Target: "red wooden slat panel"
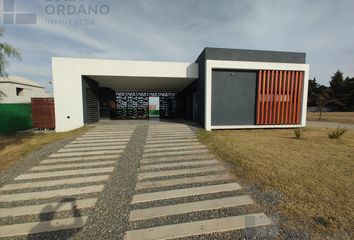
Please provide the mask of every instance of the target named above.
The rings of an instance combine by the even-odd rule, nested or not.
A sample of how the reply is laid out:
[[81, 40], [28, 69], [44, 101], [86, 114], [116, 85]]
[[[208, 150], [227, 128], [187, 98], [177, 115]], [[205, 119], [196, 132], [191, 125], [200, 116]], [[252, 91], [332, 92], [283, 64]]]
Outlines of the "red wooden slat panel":
[[258, 74], [258, 89], [257, 104], [256, 121], [257, 125], [264, 124], [270, 125], [275, 124], [297, 124], [300, 122], [301, 112], [301, 104], [302, 100], [301, 98], [303, 86], [303, 72], [297, 71], [264, 70], [260, 70]]
[[55, 120], [54, 103], [54, 99], [52, 98], [33, 98], [31, 99], [32, 111], [32, 122], [35, 127], [40, 128], [55, 128]]
[[299, 89], [298, 83], [298, 79], [299, 75], [297, 74], [300, 72], [296, 71], [295, 73], [294, 92], [294, 99], [293, 114], [292, 123], [296, 123], [297, 115], [298, 97], [297, 99], [298, 91], [298, 87]]
[[262, 80], [262, 70], [259, 71], [258, 82], [258, 88], [257, 105], [257, 115], [256, 120], [257, 118], [256, 123], [259, 124], [260, 124], [260, 109], [262, 98], [261, 92]]
[[299, 81], [298, 98], [297, 118], [297, 124], [300, 124], [301, 108], [302, 100], [301, 98], [303, 86], [303, 73], [302, 71], [300, 72]]

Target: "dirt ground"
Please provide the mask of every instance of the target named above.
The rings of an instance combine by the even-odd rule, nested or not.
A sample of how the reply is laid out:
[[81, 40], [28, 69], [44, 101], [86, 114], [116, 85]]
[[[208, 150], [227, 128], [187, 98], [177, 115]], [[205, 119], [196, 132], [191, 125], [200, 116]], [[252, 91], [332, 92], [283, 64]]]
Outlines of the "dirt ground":
[[199, 136], [219, 158], [231, 164], [236, 177], [252, 184], [260, 184], [262, 191], [274, 191], [279, 193], [282, 197], [281, 203], [275, 206], [269, 202], [269, 207], [275, 207], [287, 220], [285, 224], [286, 228], [305, 233], [312, 239], [354, 239], [353, 227], [354, 205], [354, 131], [351, 130], [343, 135], [341, 139], [337, 140], [329, 139], [327, 135], [327, 129], [321, 128], [307, 128], [303, 135], [303, 139], [295, 139], [294, 130], [289, 129], [283, 130], [249, 130], [217, 131], [210, 132], [200, 131]]

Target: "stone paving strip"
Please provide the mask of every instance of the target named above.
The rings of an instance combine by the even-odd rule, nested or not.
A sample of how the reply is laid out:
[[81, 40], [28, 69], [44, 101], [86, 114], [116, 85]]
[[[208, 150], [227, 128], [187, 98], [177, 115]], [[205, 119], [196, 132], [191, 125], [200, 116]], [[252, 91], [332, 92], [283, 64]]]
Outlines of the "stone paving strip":
[[66, 179], [54, 180], [40, 181], [30, 182], [18, 183], [10, 184], [3, 186], [0, 190], [1, 191], [17, 190], [24, 189], [35, 188], [48, 187], [66, 185], [72, 185], [86, 183], [95, 183], [107, 181], [109, 180], [110, 175], [101, 175], [99, 176], [95, 176], [77, 177]]
[[221, 184], [213, 185], [198, 187], [187, 188], [181, 189], [158, 192], [144, 193], [133, 196], [132, 204], [148, 202], [153, 201], [184, 197], [191, 196], [206, 194], [216, 193], [223, 192], [240, 190], [241, 188], [239, 184], [235, 183], [228, 183], [226, 184]]
[[120, 150], [108, 150], [92, 151], [86, 152], [88, 151], [78, 152], [60, 153], [51, 154], [49, 157], [51, 158], [62, 157], [72, 157], [77, 156], [94, 155], [99, 155], [114, 154], [118, 154], [123, 152], [124, 150], [122, 149]]
[[143, 180], [161, 177], [166, 177], [183, 175], [190, 174], [195, 174], [211, 172], [215, 172], [226, 171], [224, 167], [222, 166], [205, 166], [203, 167], [198, 167], [185, 169], [173, 170], [159, 171], [147, 172], [143, 172], [139, 173], [138, 178], [139, 180]]
[[151, 137], [147, 137], [146, 141], [148, 142], [156, 140], [161, 141], [168, 140], [185, 139], [196, 139], [198, 138], [194, 135], [182, 136], [174, 135], [172, 135], [167, 136]]
[[140, 168], [141, 172], [143, 170], [155, 170], [159, 169], [170, 168], [185, 167], [189, 166], [191, 167], [196, 166], [215, 165], [220, 163], [216, 160], [200, 160], [198, 161], [189, 161], [173, 163], [168, 163], [149, 165], [142, 165]]
[[92, 168], [84, 169], [72, 170], [58, 171], [39, 173], [31, 173], [19, 175], [19, 176], [14, 179], [16, 180], [23, 180], [36, 179], [45, 178], [60, 177], [74, 175], [83, 175], [90, 174], [105, 173], [109, 173], [113, 171], [115, 167], [104, 167], [100, 168]]
[[69, 152], [86, 151], [91, 151], [108, 150], [118, 150], [125, 149], [126, 146], [124, 145], [122, 146], [96, 146], [98, 147], [93, 146], [77, 147], [66, 148], [60, 149], [58, 152], [60, 153], [65, 152]]
[[82, 136], [97, 135], [119, 135], [117, 136], [122, 135], [133, 135], [131, 134], [135, 131], [108, 131], [110, 132], [104, 131], [98, 131], [92, 132], [94, 131], [90, 131], [86, 133]]
[[201, 155], [190, 155], [178, 156], [180, 155], [174, 156], [166, 156], [149, 158], [145, 158], [141, 160], [141, 164], [158, 164], [166, 162], [184, 161], [191, 160], [198, 160], [213, 159], [213, 156], [210, 154], [205, 154]]
[[193, 146], [185, 146], [167, 147], [163, 147], [153, 148], [145, 149], [144, 153], [150, 153], [155, 152], [168, 151], [185, 150], [185, 149], [189, 150], [200, 149], [205, 149], [207, 148], [203, 145], [195, 145]]
[[76, 139], [79, 140], [93, 140], [97, 141], [98, 140], [129, 140], [129, 136], [124, 136], [120, 137], [114, 136], [95, 136], [89, 137], [91, 136], [86, 136], [84, 137], [80, 137]]
[[227, 174], [221, 173], [216, 173], [216, 174], [204, 176], [194, 176], [186, 178], [165, 179], [163, 180], [150, 180], [142, 181], [138, 182], [136, 186], [136, 190], [139, 190], [153, 188], [165, 187], [181, 185], [189, 184], [204, 183], [219, 181], [224, 181], [233, 179]]
[[87, 161], [98, 161], [110, 159], [117, 159], [121, 156], [120, 155], [115, 155], [94, 156], [73, 157], [67, 158], [53, 158], [47, 159], [42, 161], [41, 164], [46, 164], [59, 163], [68, 162]]
[[161, 144], [165, 143], [169, 144], [174, 143], [187, 143], [198, 142], [199, 144], [199, 140], [197, 138], [193, 138], [185, 139], [181, 138], [183, 139], [172, 139], [156, 140], [148, 140], [147, 139], [146, 144]]
[[148, 142], [145, 146], [145, 150], [152, 148], [169, 147], [186, 146], [205, 146], [198, 142], [179, 142], [181, 143], [175, 142], [171, 142], [173, 143], [156, 144], [148, 144]]
[[265, 214], [261, 213], [259, 214], [253, 214], [230, 217], [220, 218], [208, 220], [185, 223], [162, 226], [152, 228], [142, 229], [132, 231], [128, 231], [126, 235], [126, 240], [143, 240], [172, 239], [193, 236], [217, 232], [224, 232], [234, 230], [267, 225], [272, 224], [268, 217]]
[[78, 144], [95, 143], [118, 143], [116, 144], [121, 143], [127, 143], [129, 140], [129, 138], [125, 138], [127, 139], [99, 139], [83, 140], [75, 140], [70, 143], [71, 144]]
[[35, 167], [34, 167], [29, 170], [34, 171], [50, 170], [59, 169], [73, 168], [86, 167], [92, 167], [106, 165], [112, 165], [116, 163], [116, 161], [98, 161], [98, 162], [80, 163], [67, 164], [49, 165], [42, 165]]
[[196, 155], [204, 153], [208, 153], [209, 151], [206, 149], [194, 149], [196, 150], [192, 150], [176, 151], [160, 152], [148, 153], [144, 153], [143, 157], [145, 158], [150, 157], [159, 157], [171, 155], [175, 156], [180, 155], [194, 154]]
[[61, 230], [71, 229], [76, 228], [80, 228], [84, 226], [87, 220], [88, 216], [83, 216], [81, 217], [76, 217], [64, 219], [60, 219], [49, 221], [34, 222], [19, 224], [0, 226], [0, 237], [7, 237], [23, 235], [46, 232]]
[[83, 194], [92, 193], [97, 193], [102, 191], [104, 186], [105, 185], [94, 185], [85, 187], [68, 188], [62, 189], [37, 192], [16, 193], [14, 194], [6, 194], [0, 195], [0, 202], [7, 202], [22, 201], [38, 199], [49, 198], [57, 197], [70, 196]]
[[125, 145], [129, 142], [127, 141], [123, 141], [125, 142], [111, 142], [93, 143], [84, 143], [80, 144], [80, 143], [73, 144], [69, 144], [65, 146], [64, 145], [64, 149], [71, 148], [88, 147], [108, 146], [127, 146]]
[[10, 208], [0, 209], [0, 217], [2, 218], [7, 217], [11, 217], [29, 215], [47, 213], [62, 211], [68, 211], [74, 208], [77, 209], [81, 209], [94, 207], [97, 201], [97, 198], [87, 198], [89, 199], [85, 199], [65, 202], [55, 202], [43, 204], [23, 206]]
[[159, 217], [168, 216], [193, 212], [211, 210], [225, 208], [243, 206], [241, 205], [253, 204], [253, 200], [249, 197], [245, 195], [241, 195], [243, 196], [230, 197], [218, 199], [208, 200], [193, 202], [179, 204], [143, 209], [134, 210], [130, 212], [130, 216], [129, 220], [132, 221]]

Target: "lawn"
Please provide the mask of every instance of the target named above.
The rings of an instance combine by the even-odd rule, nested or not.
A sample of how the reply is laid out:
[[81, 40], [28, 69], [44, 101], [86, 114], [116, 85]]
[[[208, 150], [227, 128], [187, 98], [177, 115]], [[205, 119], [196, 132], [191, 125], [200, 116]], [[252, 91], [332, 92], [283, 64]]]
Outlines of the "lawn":
[[88, 131], [89, 127], [84, 127], [73, 131], [62, 133], [54, 133], [56, 132], [48, 133], [20, 133], [13, 135], [0, 135], [0, 171], [10, 166], [19, 159], [40, 148], [44, 145], [49, 143], [63, 139], [69, 137], [79, 136], [85, 132]]
[[210, 132], [200, 131], [199, 138], [221, 159], [229, 163], [239, 181], [250, 185], [259, 184], [263, 192], [276, 191], [282, 196], [279, 205], [270, 204], [264, 209], [272, 209], [283, 214], [285, 220], [282, 224], [284, 228], [308, 234], [311, 239], [353, 239], [354, 193], [354, 131], [347, 132], [340, 141], [327, 138], [327, 129], [315, 128], [308, 128], [304, 133], [304, 138], [300, 140], [295, 138], [293, 130], [236, 130], [216, 131]]
[[[347, 123], [354, 124], [354, 112], [323, 112], [322, 115], [322, 117], [320, 121], [335, 122], [342, 123]], [[308, 112], [307, 115], [307, 120], [314, 121], [319, 121], [318, 119], [319, 117], [319, 113], [317, 112]]]

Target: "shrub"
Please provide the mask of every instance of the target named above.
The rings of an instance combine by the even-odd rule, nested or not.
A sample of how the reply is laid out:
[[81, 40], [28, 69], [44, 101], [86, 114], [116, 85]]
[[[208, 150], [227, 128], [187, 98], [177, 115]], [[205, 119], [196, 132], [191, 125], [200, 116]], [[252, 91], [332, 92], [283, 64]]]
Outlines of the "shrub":
[[348, 131], [349, 131], [348, 129], [340, 127], [339, 126], [336, 130], [332, 130], [332, 131], [328, 133], [328, 137], [331, 139], [340, 139], [342, 135]]
[[294, 133], [296, 138], [299, 139], [301, 139], [303, 136], [304, 129], [302, 128], [296, 128], [295, 130], [294, 128]]

